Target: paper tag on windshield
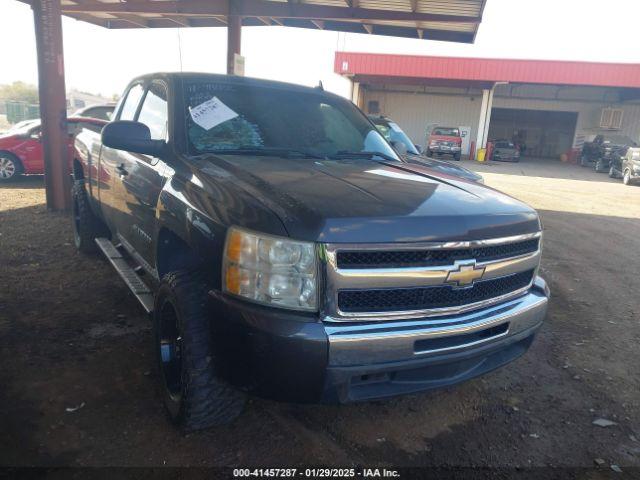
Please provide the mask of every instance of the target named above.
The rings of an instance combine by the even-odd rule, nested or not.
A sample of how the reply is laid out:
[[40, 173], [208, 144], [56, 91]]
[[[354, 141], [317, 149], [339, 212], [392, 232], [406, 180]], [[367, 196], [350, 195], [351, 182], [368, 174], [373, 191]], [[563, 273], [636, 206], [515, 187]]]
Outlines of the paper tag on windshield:
[[388, 122], [390, 128], [396, 132], [402, 132], [402, 131], [398, 125], [396, 123], [392, 122]]
[[214, 96], [213, 98], [195, 107], [189, 108], [190, 114], [194, 122], [203, 128], [209, 130], [218, 125], [234, 118], [239, 115], [231, 109], [216, 97]]

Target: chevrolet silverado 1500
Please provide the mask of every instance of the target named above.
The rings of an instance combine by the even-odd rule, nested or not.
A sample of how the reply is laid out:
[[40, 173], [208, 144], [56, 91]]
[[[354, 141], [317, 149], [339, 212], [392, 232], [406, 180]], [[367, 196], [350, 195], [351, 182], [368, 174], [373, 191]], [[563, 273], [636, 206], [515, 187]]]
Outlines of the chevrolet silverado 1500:
[[403, 161], [361, 111], [347, 100], [322, 90], [247, 78], [187, 73], [147, 75], [133, 80], [114, 112], [114, 119], [99, 134], [86, 129], [77, 136], [74, 164], [74, 235], [77, 248], [85, 253], [100, 248], [153, 319], [154, 338], [165, 406], [173, 422], [188, 430], [228, 422], [241, 412], [246, 393], [295, 402], [349, 402], [383, 398], [451, 385], [490, 371], [513, 360], [526, 351], [545, 316], [549, 291], [538, 273], [542, 244], [541, 224], [535, 211], [521, 202], [475, 182]]

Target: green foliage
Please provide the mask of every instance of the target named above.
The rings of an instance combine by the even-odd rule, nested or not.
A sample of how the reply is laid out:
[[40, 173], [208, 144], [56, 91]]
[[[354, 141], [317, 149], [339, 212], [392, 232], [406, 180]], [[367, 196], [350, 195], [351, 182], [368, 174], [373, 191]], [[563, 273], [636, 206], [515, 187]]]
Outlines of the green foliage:
[[37, 87], [20, 81], [16, 81], [11, 84], [4, 85], [0, 85], [0, 101], [22, 101], [33, 104], [39, 101]]

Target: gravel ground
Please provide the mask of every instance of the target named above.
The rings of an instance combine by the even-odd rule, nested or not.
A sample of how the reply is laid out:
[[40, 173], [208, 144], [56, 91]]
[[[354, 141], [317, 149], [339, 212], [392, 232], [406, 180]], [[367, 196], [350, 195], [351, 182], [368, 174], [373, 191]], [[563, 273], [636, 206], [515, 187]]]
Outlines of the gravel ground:
[[[244, 415], [232, 425], [182, 437], [164, 419], [152, 357], [149, 322], [107, 262], [75, 253], [68, 217], [46, 212], [41, 178], [28, 178], [0, 188], [0, 466], [279, 466], [299, 464], [330, 465], [531, 467], [536, 466], [593, 467], [595, 458], [604, 460], [600, 472], [610, 472], [611, 463], [640, 476], [640, 321], [640, 247], [640, 187], [628, 187], [579, 166], [526, 160], [519, 164], [463, 163], [483, 173], [487, 184], [522, 199], [540, 211], [546, 231], [542, 271], [553, 292], [548, 318], [529, 352], [519, 360], [495, 372], [450, 389], [381, 402], [343, 406], [302, 406], [252, 399]], [[591, 423], [600, 417], [616, 423], [602, 428]], [[595, 471], [579, 478], [598, 478]]]

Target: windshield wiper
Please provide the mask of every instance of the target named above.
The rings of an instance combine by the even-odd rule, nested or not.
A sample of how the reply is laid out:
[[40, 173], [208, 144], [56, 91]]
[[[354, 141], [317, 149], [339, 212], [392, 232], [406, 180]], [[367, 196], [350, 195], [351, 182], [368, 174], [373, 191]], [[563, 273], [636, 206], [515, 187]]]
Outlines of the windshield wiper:
[[298, 157], [318, 159], [324, 159], [325, 157], [305, 151], [293, 149], [273, 147], [264, 147], [243, 146], [236, 148], [215, 150], [211, 153], [230, 155], [250, 155], [275, 156], [285, 158], [291, 158]]
[[379, 157], [385, 160], [389, 161], [398, 162], [398, 159], [386, 154], [380, 152], [370, 151], [339, 151], [334, 154], [327, 157], [327, 158], [332, 159], [364, 158], [374, 159], [372, 157]]

